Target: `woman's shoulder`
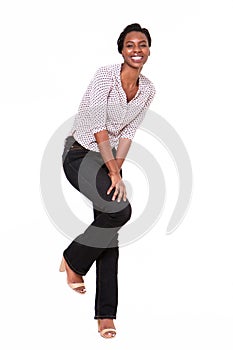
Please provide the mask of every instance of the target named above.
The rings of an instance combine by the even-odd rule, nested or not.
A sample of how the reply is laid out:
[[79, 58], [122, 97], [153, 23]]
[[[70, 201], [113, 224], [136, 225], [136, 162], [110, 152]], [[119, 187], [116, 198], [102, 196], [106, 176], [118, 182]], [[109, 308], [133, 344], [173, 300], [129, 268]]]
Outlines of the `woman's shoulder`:
[[140, 74], [140, 83], [141, 87], [145, 90], [150, 90], [153, 95], [156, 91], [154, 84], [151, 80], [144, 75], [142, 74]]
[[154, 86], [153, 82], [148, 78], [144, 75], [142, 74], [140, 74], [140, 79], [143, 84], [143, 85], [148, 86]]
[[97, 85], [101, 85], [112, 86], [112, 85], [116, 79], [118, 66], [117, 64], [112, 64], [110, 65], [100, 66], [100, 67], [96, 69], [90, 82], [88, 89], [90, 89], [94, 86]]

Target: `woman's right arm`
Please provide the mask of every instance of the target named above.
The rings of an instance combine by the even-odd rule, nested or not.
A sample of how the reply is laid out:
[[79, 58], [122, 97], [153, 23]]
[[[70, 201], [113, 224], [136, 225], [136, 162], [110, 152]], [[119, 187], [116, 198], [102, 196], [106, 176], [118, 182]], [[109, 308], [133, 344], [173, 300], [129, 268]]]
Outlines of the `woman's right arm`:
[[125, 202], [127, 196], [126, 189], [125, 185], [121, 177], [119, 168], [116, 160], [113, 155], [109, 139], [108, 132], [107, 130], [102, 130], [94, 134], [95, 138], [97, 142], [101, 155], [109, 171], [109, 175], [111, 180], [111, 185], [108, 190], [107, 192], [108, 196], [114, 188], [115, 190], [112, 199], [113, 200], [117, 199], [118, 203], [119, 202], [123, 199]]

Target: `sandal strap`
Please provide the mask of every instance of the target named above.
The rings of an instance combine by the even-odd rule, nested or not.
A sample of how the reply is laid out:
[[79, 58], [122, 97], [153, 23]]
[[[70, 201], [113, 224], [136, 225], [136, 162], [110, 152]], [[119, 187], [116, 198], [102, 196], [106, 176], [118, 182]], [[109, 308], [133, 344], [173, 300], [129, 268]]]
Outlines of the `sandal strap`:
[[103, 337], [106, 333], [113, 332], [116, 334], [116, 329], [111, 328], [107, 328], [101, 331], [100, 332], [100, 333]]
[[81, 287], [85, 287], [84, 283], [68, 283], [69, 286], [73, 289], [75, 289]]

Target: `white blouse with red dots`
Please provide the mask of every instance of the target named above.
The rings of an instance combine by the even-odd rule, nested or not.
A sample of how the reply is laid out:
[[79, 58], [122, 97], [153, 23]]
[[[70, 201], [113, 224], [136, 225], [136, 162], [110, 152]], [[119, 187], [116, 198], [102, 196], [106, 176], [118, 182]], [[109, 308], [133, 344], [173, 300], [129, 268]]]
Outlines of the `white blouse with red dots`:
[[153, 83], [141, 73], [139, 79], [139, 87], [137, 92], [133, 99], [128, 102], [125, 92], [123, 89], [120, 76], [121, 70], [121, 64], [115, 64], [99, 68], [90, 83], [82, 99], [77, 113], [74, 117], [74, 122], [70, 133], [76, 140], [79, 144], [88, 149], [94, 151], [99, 151], [97, 143], [94, 134], [102, 130], [107, 130], [109, 135], [109, 140], [112, 148], [117, 148], [120, 138], [127, 138], [132, 140], [136, 131], [142, 122], [155, 94], [155, 89]]

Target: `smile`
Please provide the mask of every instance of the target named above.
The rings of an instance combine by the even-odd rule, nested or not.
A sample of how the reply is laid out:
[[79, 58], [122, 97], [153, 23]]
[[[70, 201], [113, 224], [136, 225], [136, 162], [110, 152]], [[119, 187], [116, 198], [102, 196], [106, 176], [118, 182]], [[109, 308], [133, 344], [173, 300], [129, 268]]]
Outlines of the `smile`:
[[141, 56], [132, 56], [131, 59], [135, 61], [139, 61], [143, 59], [143, 57]]

